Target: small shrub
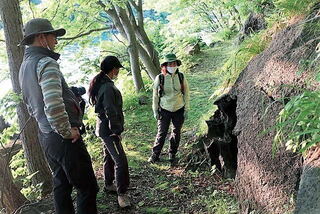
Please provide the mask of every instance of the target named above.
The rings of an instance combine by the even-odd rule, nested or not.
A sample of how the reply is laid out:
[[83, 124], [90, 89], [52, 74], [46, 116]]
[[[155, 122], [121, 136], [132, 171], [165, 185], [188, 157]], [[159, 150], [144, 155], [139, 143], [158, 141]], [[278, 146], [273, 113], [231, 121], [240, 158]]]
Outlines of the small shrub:
[[319, 2], [318, 0], [277, 0], [273, 2], [279, 10], [284, 13], [290, 15], [306, 14], [310, 10], [312, 6]]
[[319, 130], [320, 126], [320, 91], [310, 91], [306, 90], [301, 94], [294, 97], [286, 104], [284, 108], [279, 114], [275, 128], [276, 128], [276, 134], [274, 138], [273, 148], [273, 152], [276, 152], [281, 145], [285, 144], [286, 148], [295, 152], [304, 153], [308, 149], [313, 146], [317, 144], [320, 140]]

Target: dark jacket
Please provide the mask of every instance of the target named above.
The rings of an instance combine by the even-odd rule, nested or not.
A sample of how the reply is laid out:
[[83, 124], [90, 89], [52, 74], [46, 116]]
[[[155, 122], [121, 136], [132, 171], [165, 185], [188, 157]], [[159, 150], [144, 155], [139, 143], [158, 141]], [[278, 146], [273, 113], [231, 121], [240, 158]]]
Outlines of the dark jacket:
[[[60, 55], [49, 50], [41, 47], [32, 47], [27, 48], [25, 52], [24, 59], [20, 68], [19, 75], [19, 79], [22, 92], [24, 100], [28, 107], [29, 113], [36, 118], [38, 122], [40, 130], [45, 133], [49, 133], [53, 130], [49, 123], [45, 114], [44, 109], [43, 95], [38, 81], [37, 74], [37, 67], [39, 60], [45, 57], [52, 57], [55, 61], [59, 59]], [[68, 115], [70, 123], [72, 127], [80, 127], [82, 123], [81, 119], [82, 115], [80, 108], [75, 96], [69, 88], [63, 76], [61, 76], [62, 88], [62, 95], [63, 101], [65, 105], [65, 109]]]
[[98, 115], [97, 128], [96, 132], [101, 138], [115, 134], [120, 135], [124, 129], [124, 118], [122, 108], [123, 104], [121, 92], [117, 89], [113, 81], [109, 77], [105, 76], [101, 81], [97, 87], [99, 88], [97, 99], [97, 102], [95, 106], [95, 111]]

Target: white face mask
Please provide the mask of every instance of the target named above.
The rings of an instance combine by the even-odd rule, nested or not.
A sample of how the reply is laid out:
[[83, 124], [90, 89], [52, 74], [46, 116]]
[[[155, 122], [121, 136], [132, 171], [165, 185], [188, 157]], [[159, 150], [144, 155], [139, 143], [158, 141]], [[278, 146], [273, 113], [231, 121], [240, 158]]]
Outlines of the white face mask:
[[175, 67], [167, 67], [167, 71], [172, 74], [175, 73], [178, 68], [177, 66]]

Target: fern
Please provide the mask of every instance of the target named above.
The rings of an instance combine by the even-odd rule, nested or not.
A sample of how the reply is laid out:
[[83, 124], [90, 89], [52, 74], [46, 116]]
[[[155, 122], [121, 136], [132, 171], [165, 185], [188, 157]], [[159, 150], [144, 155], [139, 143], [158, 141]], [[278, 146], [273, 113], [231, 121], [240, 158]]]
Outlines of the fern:
[[301, 94], [294, 97], [286, 104], [284, 108], [279, 114], [276, 125], [276, 134], [274, 138], [273, 148], [273, 152], [276, 152], [281, 145], [285, 144], [287, 150], [291, 150], [295, 152], [303, 153], [311, 147], [318, 143], [320, 140], [320, 91], [310, 91], [306, 90]]

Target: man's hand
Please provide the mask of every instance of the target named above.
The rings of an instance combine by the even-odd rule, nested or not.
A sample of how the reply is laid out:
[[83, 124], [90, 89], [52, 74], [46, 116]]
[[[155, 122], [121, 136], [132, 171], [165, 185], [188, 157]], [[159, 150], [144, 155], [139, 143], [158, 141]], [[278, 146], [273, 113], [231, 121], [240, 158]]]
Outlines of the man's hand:
[[157, 120], [161, 119], [160, 118], [159, 113], [157, 112], [155, 113], [154, 114], [154, 118]]
[[80, 135], [78, 127], [72, 127], [71, 130], [71, 138], [69, 139], [72, 139], [72, 143], [75, 143], [79, 138], [80, 140]]

